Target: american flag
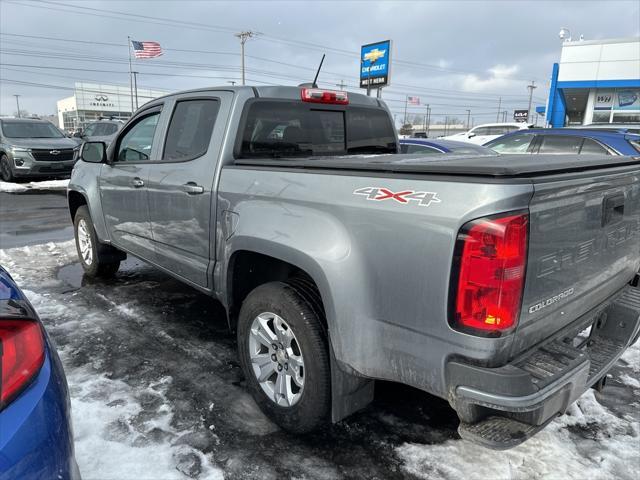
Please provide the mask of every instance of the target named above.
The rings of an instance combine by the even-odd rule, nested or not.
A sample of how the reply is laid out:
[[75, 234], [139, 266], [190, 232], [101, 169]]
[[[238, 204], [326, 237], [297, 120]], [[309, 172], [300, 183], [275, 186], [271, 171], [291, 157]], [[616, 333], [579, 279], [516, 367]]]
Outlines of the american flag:
[[420, 99], [419, 97], [409, 96], [407, 98], [407, 102], [412, 105], [420, 105]]
[[151, 41], [136, 41], [132, 40], [131, 42], [133, 49], [135, 58], [141, 59], [148, 58], [154, 58], [162, 55], [163, 52], [159, 43]]

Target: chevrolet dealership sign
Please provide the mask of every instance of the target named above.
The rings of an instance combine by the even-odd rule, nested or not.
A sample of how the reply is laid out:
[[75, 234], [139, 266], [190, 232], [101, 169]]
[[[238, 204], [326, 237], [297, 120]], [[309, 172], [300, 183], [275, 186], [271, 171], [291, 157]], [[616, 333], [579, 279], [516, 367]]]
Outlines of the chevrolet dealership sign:
[[378, 88], [386, 86], [390, 84], [391, 54], [391, 40], [388, 40], [361, 46], [360, 69], [360, 88]]

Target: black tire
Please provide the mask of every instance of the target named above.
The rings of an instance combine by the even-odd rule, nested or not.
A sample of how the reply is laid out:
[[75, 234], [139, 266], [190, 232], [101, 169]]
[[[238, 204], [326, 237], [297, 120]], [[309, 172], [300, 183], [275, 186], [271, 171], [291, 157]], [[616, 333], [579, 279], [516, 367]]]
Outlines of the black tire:
[[[112, 247], [99, 242], [87, 206], [83, 205], [77, 209], [74, 219], [74, 232], [76, 247], [79, 259], [84, 271], [87, 276], [107, 278], [115, 275], [119, 268], [122, 255], [119, 251]], [[81, 241], [79, 238], [79, 227], [81, 230], [84, 226], [89, 241], [89, 247], [91, 251], [91, 255], [90, 259], [84, 257], [81, 248]]]
[[15, 182], [15, 177], [12, 171], [9, 159], [5, 153], [0, 156], [0, 176], [3, 181], [8, 182]]
[[[328, 423], [331, 403], [329, 355], [327, 341], [322, 321], [313, 307], [296, 289], [284, 282], [272, 282], [257, 287], [247, 296], [241, 308], [238, 321], [237, 336], [240, 363], [246, 378], [247, 386], [258, 405], [273, 421], [285, 430], [295, 433], [306, 433]], [[270, 312], [279, 316], [287, 323], [294, 335], [304, 360], [304, 386], [301, 391], [299, 399], [292, 406], [281, 406], [268, 396], [260, 385], [252, 366], [250, 351], [250, 333], [253, 322], [261, 313]]]

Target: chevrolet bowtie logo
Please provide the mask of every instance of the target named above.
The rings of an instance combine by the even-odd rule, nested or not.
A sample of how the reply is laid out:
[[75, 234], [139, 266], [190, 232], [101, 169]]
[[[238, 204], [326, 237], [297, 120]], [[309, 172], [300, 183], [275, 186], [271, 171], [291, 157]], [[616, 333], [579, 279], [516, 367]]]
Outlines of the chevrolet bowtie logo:
[[373, 63], [375, 62], [379, 59], [384, 57], [386, 53], [386, 50], [380, 50], [376, 48], [366, 53], [363, 57], [364, 61], [370, 61], [368, 62]]

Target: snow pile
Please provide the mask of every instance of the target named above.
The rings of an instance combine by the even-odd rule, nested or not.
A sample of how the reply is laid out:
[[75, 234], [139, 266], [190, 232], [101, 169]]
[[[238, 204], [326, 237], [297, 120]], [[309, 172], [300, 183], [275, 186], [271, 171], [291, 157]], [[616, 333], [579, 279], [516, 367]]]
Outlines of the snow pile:
[[[46, 292], [61, 288], [56, 276], [56, 269], [77, 260], [73, 240], [59, 244], [50, 243], [37, 246], [0, 250], [0, 262], [11, 274], [37, 310], [52, 338], [57, 341], [57, 349], [64, 365], [71, 399], [71, 411], [74, 431], [76, 459], [83, 479], [117, 480], [138, 479], [170, 480], [194, 478], [212, 480], [223, 478], [222, 471], [216, 467], [211, 453], [204, 453], [191, 445], [198, 433], [189, 427], [179, 428], [174, 425], [174, 410], [165, 393], [172, 383], [171, 377], [128, 383], [122, 380], [110, 378], [110, 374], [102, 371], [105, 367], [101, 350], [92, 346], [88, 348], [89, 354], [76, 347], [90, 338], [105, 346], [107, 334], [104, 327], [113, 321], [108, 312], [91, 307], [75, 292], [69, 296]], [[117, 344], [106, 346], [108, 351], [117, 352], [120, 348]], [[213, 432], [208, 437], [216, 438]]]
[[[518, 447], [505, 451], [490, 451], [464, 440], [451, 440], [439, 445], [425, 445], [406, 443], [395, 450], [404, 463], [404, 470], [418, 477], [426, 479], [513, 480], [540, 478], [570, 480], [617, 478], [621, 480], [635, 480], [640, 462], [640, 425], [638, 421], [640, 410], [636, 393], [632, 409], [636, 413], [617, 416], [596, 400], [594, 390], [589, 390], [574, 404], [570, 406], [566, 414], [557, 418], [542, 431]], [[621, 382], [633, 388], [640, 387], [637, 377], [640, 372], [640, 341], [626, 351], [619, 363], [629, 366], [633, 373], [620, 375]]]
[[34, 181], [27, 183], [15, 183], [0, 181], [0, 192], [5, 192], [9, 193], [22, 192], [29, 190], [66, 190], [69, 182], [68, 178], [63, 180]]

